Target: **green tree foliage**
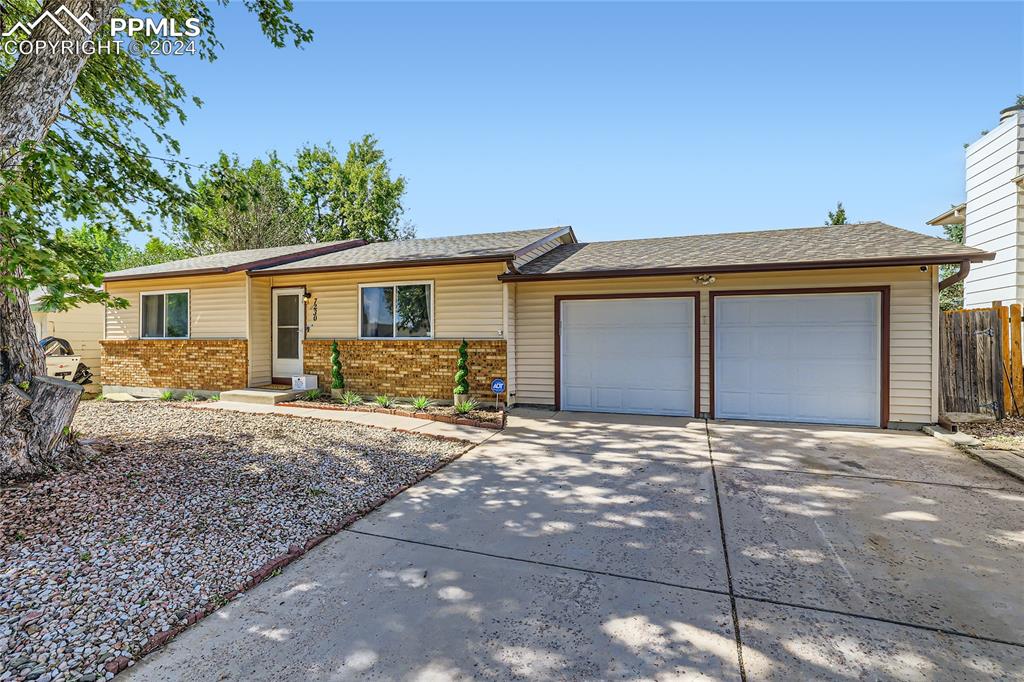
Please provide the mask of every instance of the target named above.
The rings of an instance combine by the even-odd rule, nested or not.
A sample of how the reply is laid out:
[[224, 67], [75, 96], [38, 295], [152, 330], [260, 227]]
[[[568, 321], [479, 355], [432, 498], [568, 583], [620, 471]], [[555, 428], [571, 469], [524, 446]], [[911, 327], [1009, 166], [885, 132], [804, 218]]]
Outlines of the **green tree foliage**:
[[459, 395], [464, 395], [469, 393], [470, 386], [468, 380], [468, 342], [463, 338], [458, 350], [458, 359], [456, 365], [457, 370], [454, 376], [455, 381], [454, 394]]
[[[39, 140], [2, 136], [14, 145], [0, 151], [0, 287], [8, 297], [44, 286], [60, 293], [68, 305], [109, 299], [100, 288], [108, 256], [76, 241], [62, 238], [59, 227], [74, 222], [105, 231], [114, 242], [131, 230], [148, 231], [158, 224], [183, 224], [189, 204], [188, 165], [179, 158], [180, 146], [168, 129], [171, 123], [184, 123], [188, 104], [200, 105], [198, 98], [190, 98], [177, 77], [163, 66], [166, 60], [188, 58], [133, 55], [126, 50], [93, 53], [78, 73], [70, 96], [65, 100], [56, 90], [53, 106], [58, 115]], [[115, 14], [155, 12], [182, 25], [189, 16], [199, 17], [204, 30], [196, 39], [197, 57], [211, 62], [222, 46], [217, 37], [209, 4], [200, 0], [142, 0], [114, 10]], [[244, 5], [257, 16], [262, 31], [277, 48], [290, 42], [297, 46], [312, 40], [312, 33], [292, 21], [292, 0], [245, 0]], [[3, 26], [20, 21], [28, 24], [40, 14], [40, 5], [33, 0], [11, 0], [4, 3]], [[42, 58], [0, 50], [0, 89], [4, 88], [17, 60]], [[98, 43], [110, 40], [109, 26], [103, 25], [92, 36]], [[40, 82], [39, 99], [48, 97], [47, 83]], [[2, 40], [5, 44], [26, 38], [17, 34]], [[64, 66], [58, 58], [52, 71], [56, 74]], [[113, 4], [106, 0], [91, 8], [96, 15], [98, 6]]]
[[345, 160], [341, 161], [332, 145], [303, 147], [297, 154], [292, 189], [309, 212], [309, 232], [313, 241], [327, 241], [356, 238], [374, 242], [414, 237], [414, 227], [401, 221], [404, 210], [402, 200], [407, 181], [401, 176], [392, 179], [388, 162], [375, 137], [369, 134], [350, 144]]
[[345, 383], [342, 371], [340, 357], [340, 352], [337, 340], [333, 340], [331, 347], [331, 352], [330, 357], [332, 382], [331, 389], [344, 389]]
[[[963, 307], [963, 282], [959, 282], [940, 291], [940, 309], [945, 310], [956, 310]], [[965, 233], [963, 224], [943, 225], [945, 238], [958, 244], [963, 244]], [[941, 265], [939, 273], [940, 279], [946, 278], [959, 270], [960, 265]]]
[[843, 225], [848, 224], [847, 215], [842, 202], [837, 202], [835, 211], [829, 211], [827, 216], [826, 223], [827, 226]]
[[288, 186], [292, 172], [273, 152], [266, 160], [257, 159], [246, 165], [222, 152], [217, 162], [209, 167], [195, 184], [194, 198], [188, 209], [186, 226], [177, 231], [189, 251], [199, 255], [228, 251], [294, 245], [308, 241], [307, 217], [308, 212]]

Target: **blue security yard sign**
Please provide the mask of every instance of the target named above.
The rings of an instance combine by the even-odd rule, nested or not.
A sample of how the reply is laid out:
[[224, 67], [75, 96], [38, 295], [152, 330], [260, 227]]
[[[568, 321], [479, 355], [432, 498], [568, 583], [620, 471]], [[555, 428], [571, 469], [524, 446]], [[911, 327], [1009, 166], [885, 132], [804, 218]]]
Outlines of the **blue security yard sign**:
[[504, 378], [496, 378], [492, 380], [490, 385], [492, 392], [496, 394], [500, 394], [504, 393], [506, 386]]

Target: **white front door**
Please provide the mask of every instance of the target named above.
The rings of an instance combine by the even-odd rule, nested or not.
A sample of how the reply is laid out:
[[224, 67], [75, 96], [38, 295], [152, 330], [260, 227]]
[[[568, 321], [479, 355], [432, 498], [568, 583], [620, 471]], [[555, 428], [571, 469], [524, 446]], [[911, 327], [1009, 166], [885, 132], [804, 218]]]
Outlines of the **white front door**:
[[305, 292], [304, 287], [273, 289], [272, 337], [273, 351], [273, 360], [272, 377], [286, 379], [303, 373], [303, 356], [302, 341], [304, 337], [305, 328], [303, 296]]
[[880, 293], [840, 293], [830, 294], [716, 296], [714, 318], [714, 417], [725, 418], [879, 426], [880, 414]]
[[563, 410], [690, 416], [694, 415], [694, 299], [689, 297], [562, 300], [560, 318], [560, 405]]

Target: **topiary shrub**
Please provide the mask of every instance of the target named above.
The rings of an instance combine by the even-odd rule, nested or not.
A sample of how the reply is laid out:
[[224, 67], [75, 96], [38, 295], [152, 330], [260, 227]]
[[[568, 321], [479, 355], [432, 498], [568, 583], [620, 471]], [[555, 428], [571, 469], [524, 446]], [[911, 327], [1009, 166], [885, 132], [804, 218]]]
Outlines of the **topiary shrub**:
[[330, 357], [331, 367], [331, 388], [334, 390], [340, 390], [345, 388], [345, 383], [341, 368], [339, 347], [337, 340], [333, 340], [331, 347], [331, 353]]
[[464, 338], [458, 350], [458, 359], [456, 365], [457, 370], [454, 376], [455, 383], [454, 390], [455, 399], [456, 403], [460, 402], [459, 396], [468, 396], [470, 387], [468, 380], [468, 343]]

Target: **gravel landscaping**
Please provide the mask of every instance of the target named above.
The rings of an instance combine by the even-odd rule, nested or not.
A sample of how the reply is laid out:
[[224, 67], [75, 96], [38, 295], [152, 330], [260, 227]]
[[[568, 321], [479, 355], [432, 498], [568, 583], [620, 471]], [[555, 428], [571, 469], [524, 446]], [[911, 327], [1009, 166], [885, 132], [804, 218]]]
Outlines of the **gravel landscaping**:
[[1009, 450], [1024, 452], [1024, 418], [1018, 417], [1007, 417], [998, 421], [974, 423], [963, 423], [959, 425], [959, 430], [963, 433], [973, 436], [981, 440], [985, 447], [990, 449]]
[[272, 560], [329, 530], [354, 513], [361, 513], [461, 454], [466, 445], [369, 427], [310, 419], [195, 409], [153, 402], [119, 403], [83, 402], [73, 425], [83, 438], [92, 439], [97, 456], [79, 468], [44, 480], [0, 489], [0, 679], [64, 680], [108, 678], [137, 658], [150, 638], [184, 624], [192, 613], [216, 605], [252, 580], [252, 574]]

